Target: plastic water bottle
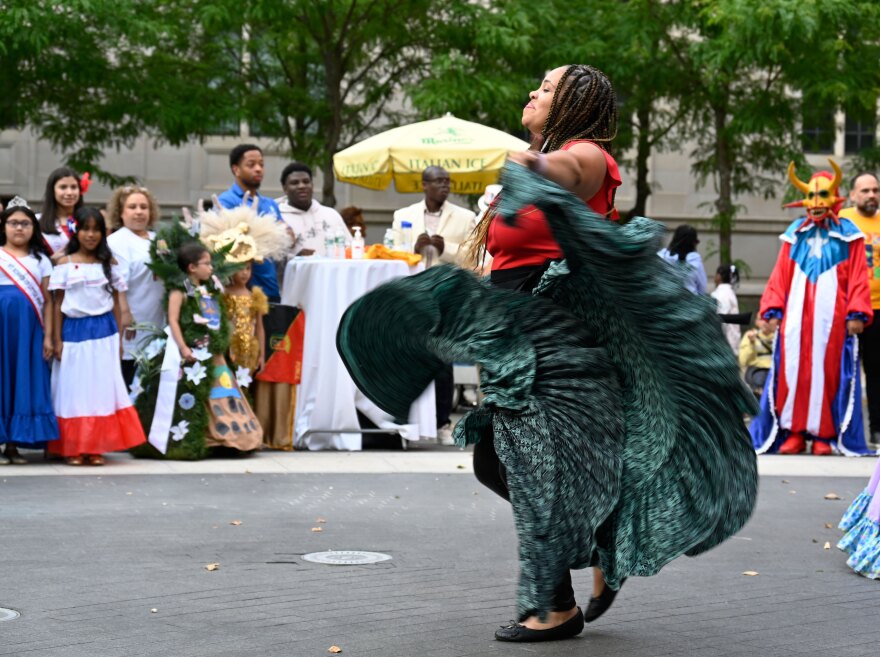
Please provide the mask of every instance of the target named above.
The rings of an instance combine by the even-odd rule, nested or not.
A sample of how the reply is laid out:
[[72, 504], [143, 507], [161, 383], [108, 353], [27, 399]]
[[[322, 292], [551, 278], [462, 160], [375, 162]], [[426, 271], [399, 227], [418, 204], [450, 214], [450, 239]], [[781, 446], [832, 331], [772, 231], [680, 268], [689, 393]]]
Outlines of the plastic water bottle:
[[359, 260], [364, 258], [364, 239], [361, 234], [361, 227], [354, 227], [355, 234], [352, 240], [351, 251], [351, 257], [355, 260]]
[[336, 255], [334, 256], [338, 259], [345, 259], [345, 239], [343, 234], [341, 231], [337, 231], [335, 237], [335, 249]]
[[324, 256], [328, 258], [335, 258], [335, 240], [333, 236], [326, 234], [324, 240]]
[[412, 252], [413, 247], [412, 232], [412, 223], [407, 221], [401, 221], [401, 238], [402, 242], [400, 246], [400, 250], [410, 252]]
[[393, 228], [387, 228], [383, 240], [383, 246], [390, 250], [394, 250], [395, 246], [395, 232]]

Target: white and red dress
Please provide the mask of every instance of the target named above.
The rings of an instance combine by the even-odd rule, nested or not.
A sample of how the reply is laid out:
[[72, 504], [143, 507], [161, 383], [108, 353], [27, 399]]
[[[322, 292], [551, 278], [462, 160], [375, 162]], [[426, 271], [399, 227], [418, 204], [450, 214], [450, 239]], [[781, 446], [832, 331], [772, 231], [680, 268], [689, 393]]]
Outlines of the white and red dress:
[[[113, 311], [113, 297], [102, 264], [71, 263], [58, 264], [50, 277], [49, 290], [63, 290], [65, 294], [61, 307], [64, 318], [62, 328], [63, 349], [60, 361], [54, 361], [52, 377], [53, 402], [60, 429], [60, 440], [49, 444], [49, 452], [67, 457], [124, 450], [145, 442], [146, 438], [122, 377], [120, 361], [120, 335]], [[128, 286], [115, 265], [111, 272], [113, 290], [125, 291]]]

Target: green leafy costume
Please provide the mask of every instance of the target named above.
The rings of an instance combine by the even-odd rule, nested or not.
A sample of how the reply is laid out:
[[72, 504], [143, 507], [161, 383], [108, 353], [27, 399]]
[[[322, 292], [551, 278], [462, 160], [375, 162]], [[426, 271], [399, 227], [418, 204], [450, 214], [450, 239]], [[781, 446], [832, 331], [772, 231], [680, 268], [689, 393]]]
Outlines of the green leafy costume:
[[[220, 310], [220, 327], [216, 331], [194, 319], [201, 313], [199, 302], [200, 291], [187, 283], [188, 279], [177, 263], [177, 251], [184, 243], [197, 241], [180, 222], [175, 222], [159, 230], [150, 245], [150, 268], [163, 282], [166, 288], [165, 307], [171, 290], [180, 290], [186, 294], [180, 313], [180, 326], [185, 341], [189, 346], [205, 348], [212, 355], [223, 355], [229, 346], [230, 328], [223, 307], [222, 291], [214, 282], [220, 277], [227, 278], [244, 265], [227, 262], [226, 257], [232, 245], [210, 252], [215, 276], [203, 285], [208, 294], [217, 300]], [[213, 378], [210, 374], [211, 366], [208, 362], [209, 374], [197, 382], [181, 375], [177, 388], [172, 424], [179, 426], [186, 421], [187, 431], [180, 440], [170, 440], [165, 455], [147, 443], [130, 450], [135, 456], [143, 458], [160, 458], [172, 460], [200, 460], [209, 454], [205, 438], [208, 432], [208, 413], [205, 403], [210, 394]], [[134, 402], [144, 429], [149, 433], [155, 411], [165, 344], [168, 337], [163, 332], [155, 334], [156, 348], [147, 347], [134, 355], [138, 365], [137, 380], [141, 390]]]
[[383, 285], [354, 303], [342, 319], [337, 338], [338, 349], [356, 383], [376, 404], [400, 419], [444, 363], [469, 360], [480, 364], [484, 404], [455, 427], [458, 444], [475, 443], [493, 431], [496, 451], [506, 472], [518, 535], [521, 572], [517, 603], [519, 617], [550, 611], [554, 587], [567, 569], [599, 566], [613, 590], [628, 576], [656, 574], [663, 565], [683, 554], [694, 556], [715, 546], [743, 527], [754, 508], [757, 484], [756, 459], [742, 418], [756, 403], [741, 381], [734, 357], [722, 335], [712, 299], [687, 292], [682, 275], [656, 255], [663, 226], [642, 217], [620, 226], [595, 214], [572, 194], [518, 164], [505, 166], [499, 213], [513, 221], [517, 208], [533, 203], [543, 211], [567, 259], [551, 267], [531, 296], [490, 287], [465, 271], [443, 266]]

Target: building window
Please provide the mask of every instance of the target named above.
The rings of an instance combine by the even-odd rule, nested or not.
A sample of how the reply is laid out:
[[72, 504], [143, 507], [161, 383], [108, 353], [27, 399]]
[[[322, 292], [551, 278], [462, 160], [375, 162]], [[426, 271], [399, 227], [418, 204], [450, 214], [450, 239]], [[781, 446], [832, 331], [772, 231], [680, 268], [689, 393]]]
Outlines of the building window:
[[819, 153], [832, 154], [834, 149], [835, 132], [834, 109], [827, 109], [827, 104], [813, 103], [805, 100], [803, 112], [802, 146], [805, 153]]
[[845, 130], [845, 154], [856, 154], [863, 150], [874, 146], [876, 130], [876, 112], [859, 107], [848, 109], [846, 113]]

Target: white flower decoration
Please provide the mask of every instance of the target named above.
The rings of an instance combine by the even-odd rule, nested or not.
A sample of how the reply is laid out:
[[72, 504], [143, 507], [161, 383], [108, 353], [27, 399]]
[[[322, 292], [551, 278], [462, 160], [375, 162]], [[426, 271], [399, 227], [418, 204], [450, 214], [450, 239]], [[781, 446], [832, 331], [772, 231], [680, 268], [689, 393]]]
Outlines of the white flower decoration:
[[144, 390], [141, 384], [140, 377], [135, 375], [130, 391], [129, 397], [132, 404], [134, 404], [139, 396]]
[[192, 349], [192, 355], [196, 360], [201, 362], [207, 360], [211, 358], [211, 354], [206, 347]]
[[188, 422], [182, 419], [179, 424], [171, 428], [170, 434], [173, 441], [180, 441], [187, 435], [188, 431]]
[[193, 314], [193, 319], [194, 323], [201, 325], [207, 325], [209, 324], [209, 320], [201, 315], [196, 313], [197, 314]]
[[166, 339], [160, 338], [150, 342], [144, 350], [144, 355], [148, 360], [152, 360], [157, 355], [162, 352], [166, 345]]
[[245, 367], [239, 366], [236, 371], [236, 377], [239, 387], [248, 387], [252, 381], [252, 377], [250, 375], [250, 369]]
[[197, 385], [207, 376], [207, 369], [199, 362], [197, 362], [189, 367], [184, 368], [184, 371], [188, 380]]

